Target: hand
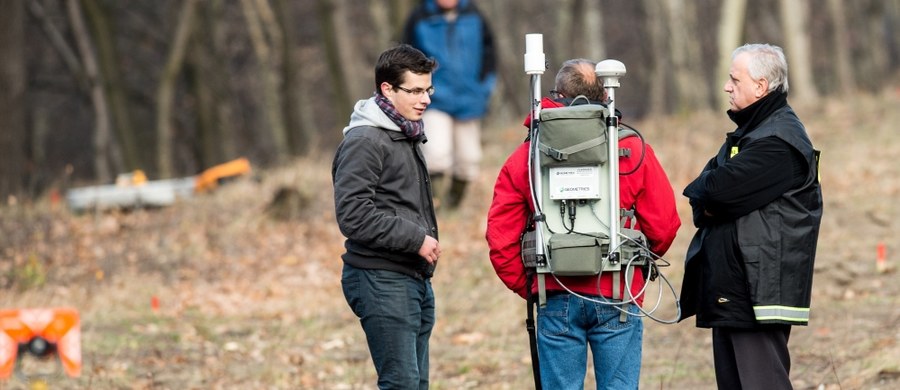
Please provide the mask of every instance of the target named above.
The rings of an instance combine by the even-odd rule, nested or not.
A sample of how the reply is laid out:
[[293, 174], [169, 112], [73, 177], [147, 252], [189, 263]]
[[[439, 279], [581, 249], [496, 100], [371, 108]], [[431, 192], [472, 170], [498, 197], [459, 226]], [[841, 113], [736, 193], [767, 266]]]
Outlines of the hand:
[[426, 235], [420, 248], [418, 254], [423, 258], [430, 264], [434, 265], [438, 260], [441, 253], [439, 242], [434, 238], [430, 236]]

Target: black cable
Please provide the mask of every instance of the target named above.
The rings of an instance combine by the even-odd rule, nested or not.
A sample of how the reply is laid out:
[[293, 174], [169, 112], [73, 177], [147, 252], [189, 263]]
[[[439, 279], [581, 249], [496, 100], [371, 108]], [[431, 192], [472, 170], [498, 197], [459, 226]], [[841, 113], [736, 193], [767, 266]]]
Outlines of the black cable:
[[[575, 225], [574, 224], [574, 219], [570, 218], [571, 222], [571, 227], [566, 226], [566, 222], [565, 218], [566, 214], [566, 208], [567, 200], [560, 200], [560, 207], [559, 211], [560, 215], [560, 219], [563, 227], [566, 230], [567, 234], [573, 233]], [[549, 230], [549, 224], [548, 227]]]
[[642, 134], [638, 130], [627, 124], [620, 122], [620, 126], [621, 125], [635, 132], [635, 133], [641, 141], [641, 153], [640, 158], [637, 164], [631, 171], [624, 173], [620, 172], [620, 176], [625, 176], [630, 175], [634, 173], [639, 169], [643, 162], [645, 156], [646, 150], [646, 142]]

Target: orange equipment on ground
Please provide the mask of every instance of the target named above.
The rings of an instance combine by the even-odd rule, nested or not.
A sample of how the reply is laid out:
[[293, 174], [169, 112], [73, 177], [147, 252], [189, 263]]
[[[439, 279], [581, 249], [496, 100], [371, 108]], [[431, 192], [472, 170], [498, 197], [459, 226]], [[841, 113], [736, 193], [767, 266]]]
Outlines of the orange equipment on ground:
[[71, 308], [37, 308], [33, 309], [0, 309], [0, 379], [9, 378], [13, 373], [20, 349], [25, 353], [31, 353], [40, 357], [47, 357], [55, 352], [59, 357], [61, 365], [68, 376], [75, 377], [80, 375], [82, 365], [80, 335], [80, 321], [78, 312]]
[[208, 192], [218, 187], [221, 183], [239, 176], [251, 173], [250, 162], [245, 158], [240, 158], [209, 168], [194, 176], [161, 180], [148, 180], [144, 172], [138, 170], [118, 175], [115, 185], [102, 185], [68, 189], [66, 196], [69, 207], [75, 211], [141, 207], [161, 207], [168, 206], [179, 200], [191, 197], [198, 193]]
[[224, 180], [242, 175], [248, 174], [252, 171], [249, 161], [245, 158], [239, 158], [207, 169], [197, 176], [195, 180], [195, 192], [201, 192], [214, 189]]

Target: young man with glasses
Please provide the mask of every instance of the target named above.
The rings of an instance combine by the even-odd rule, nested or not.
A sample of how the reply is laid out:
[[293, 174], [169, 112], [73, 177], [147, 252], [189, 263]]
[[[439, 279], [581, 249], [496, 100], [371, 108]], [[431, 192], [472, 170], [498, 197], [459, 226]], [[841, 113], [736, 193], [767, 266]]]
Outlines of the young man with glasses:
[[409, 45], [400, 45], [382, 52], [375, 66], [375, 95], [356, 104], [348, 126], [343, 129], [344, 138], [337, 149], [332, 168], [336, 217], [341, 232], [346, 237], [342, 276], [343, 293], [350, 307], [360, 320], [378, 376], [378, 387], [396, 389], [427, 389], [429, 382], [428, 345], [435, 319], [435, 303], [430, 279], [441, 253], [429, 177], [419, 144], [425, 141], [422, 117], [434, 91], [431, 78], [437, 62]]

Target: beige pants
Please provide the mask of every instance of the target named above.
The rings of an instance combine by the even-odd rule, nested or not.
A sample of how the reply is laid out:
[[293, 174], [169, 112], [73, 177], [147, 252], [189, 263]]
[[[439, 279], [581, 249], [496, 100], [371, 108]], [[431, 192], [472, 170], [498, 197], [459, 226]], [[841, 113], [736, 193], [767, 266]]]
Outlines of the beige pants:
[[480, 132], [481, 128], [480, 119], [460, 121], [443, 112], [431, 109], [427, 109], [423, 117], [425, 131], [428, 141], [422, 147], [430, 173], [452, 174], [456, 178], [468, 181], [473, 181], [479, 176], [479, 164], [482, 156]]

